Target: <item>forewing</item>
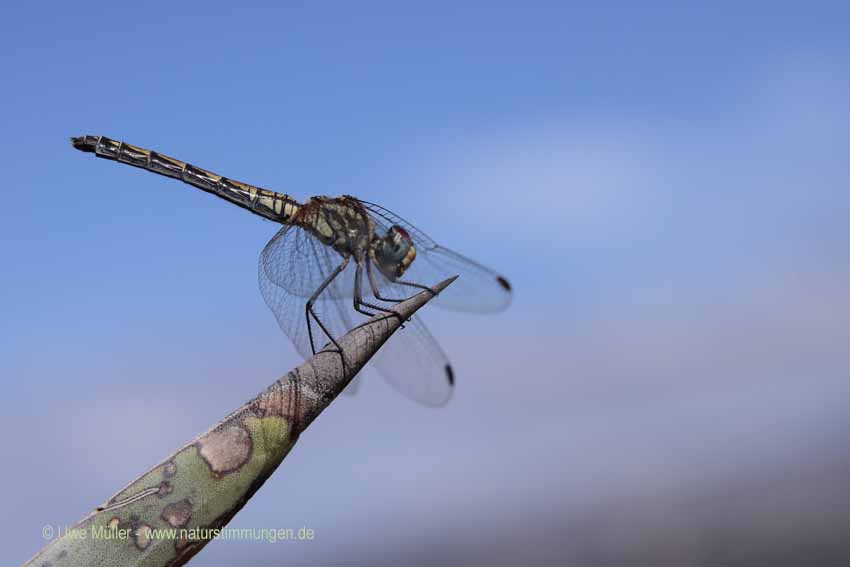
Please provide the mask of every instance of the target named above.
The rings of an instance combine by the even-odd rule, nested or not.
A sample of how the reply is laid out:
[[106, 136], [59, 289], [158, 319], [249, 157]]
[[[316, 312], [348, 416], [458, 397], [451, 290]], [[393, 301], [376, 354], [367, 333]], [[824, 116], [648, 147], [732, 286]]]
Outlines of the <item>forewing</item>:
[[[431, 302], [436, 305], [459, 311], [485, 313], [497, 312], [505, 309], [511, 301], [512, 289], [506, 278], [489, 268], [438, 244], [421, 230], [396, 214], [378, 205], [372, 203], [361, 201], [375, 221], [382, 236], [391, 225], [398, 225], [406, 230], [416, 246], [417, 256], [403, 276], [402, 280], [427, 286], [455, 275], [460, 277]], [[411, 288], [390, 282], [384, 278], [375, 278], [380, 280], [379, 287], [383, 295], [393, 298], [402, 298], [411, 295]]]

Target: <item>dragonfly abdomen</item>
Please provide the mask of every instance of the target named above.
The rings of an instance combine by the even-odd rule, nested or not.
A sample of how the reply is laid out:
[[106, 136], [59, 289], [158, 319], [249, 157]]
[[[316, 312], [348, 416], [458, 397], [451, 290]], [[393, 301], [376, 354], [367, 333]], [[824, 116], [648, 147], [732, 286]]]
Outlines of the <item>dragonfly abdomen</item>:
[[87, 135], [71, 138], [73, 146], [79, 150], [93, 153], [98, 157], [124, 163], [179, 180], [220, 197], [249, 210], [254, 213], [277, 222], [288, 223], [299, 209], [301, 205], [292, 197], [227, 178], [176, 159], [150, 150], [100, 136]]

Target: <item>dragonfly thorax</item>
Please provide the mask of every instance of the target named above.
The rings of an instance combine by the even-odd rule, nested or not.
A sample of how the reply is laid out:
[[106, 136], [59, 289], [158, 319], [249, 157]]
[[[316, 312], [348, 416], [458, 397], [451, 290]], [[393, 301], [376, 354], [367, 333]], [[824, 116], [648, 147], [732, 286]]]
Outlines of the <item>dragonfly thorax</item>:
[[354, 256], [358, 260], [366, 256], [371, 243], [371, 236], [374, 231], [374, 224], [370, 217], [354, 199], [347, 197], [332, 198], [328, 197], [315, 197], [300, 211], [296, 221], [324, 244], [330, 246], [344, 257]]
[[359, 263], [367, 258], [373, 262], [384, 276], [393, 281], [402, 276], [416, 258], [416, 249], [408, 232], [400, 226], [392, 225], [383, 236], [376, 232], [376, 223], [358, 200], [353, 197], [343, 196], [338, 198], [326, 197], [314, 197], [297, 212], [296, 222], [326, 245], [331, 247], [344, 257], [354, 256], [355, 261]]
[[402, 276], [415, 259], [416, 255], [416, 249], [409, 234], [401, 226], [394, 225], [389, 229], [384, 237], [374, 237], [370, 251], [371, 258], [382, 274], [392, 281]]

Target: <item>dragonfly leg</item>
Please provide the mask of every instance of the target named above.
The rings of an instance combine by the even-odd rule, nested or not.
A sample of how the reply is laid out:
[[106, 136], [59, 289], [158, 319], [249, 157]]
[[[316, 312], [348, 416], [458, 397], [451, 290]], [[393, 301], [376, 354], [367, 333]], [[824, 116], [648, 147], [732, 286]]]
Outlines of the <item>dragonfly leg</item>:
[[399, 280], [397, 278], [394, 283], [406, 286], [421, 289], [430, 292], [434, 297], [439, 294], [431, 288], [427, 286], [421, 284]]
[[[438, 292], [436, 292], [432, 289], [426, 286], [412, 282], [408, 282], [400, 280], [395, 280], [394, 283], [406, 286], [421, 289], [430, 292], [434, 296], [438, 295]], [[373, 288], [373, 293], [375, 296], [377, 298], [384, 301], [393, 301], [397, 302], [402, 300], [387, 299], [379, 296], [378, 293], [377, 287], [374, 282], [373, 278], [369, 281], [371, 281]]]
[[[379, 291], [371, 269], [371, 264], [367, 262], [367, 272], [374, 297], [382, 301], [393, 302], [400, 302], [405, 300], [403, 299], [394, 299], [382, 297]], [[439, 294], [429, 287], [416, 283], [399, 280], [397, 278], [393, 283], [416, 288], [428, 291], [434, 296]]]
[[[403, 326], [403, 322], [398, 314], [392, 310], [375, 304], [363, 301], [362, 296], [362, 265], [358, 262], [356, 266], [354, 296], [353, 301], [355, 311], [371, 316], [375, 315], [362, 309], [361, 306], [363, 306], [395, 316]], [[371, 273], [369, 268], [367, 263], [367, 272]], [[370, 277], [370, 284], [373, 283]]]
[[313, 304], [319, 296], [326, 288], [346, 267], [351, 257], [345, 257], [338, 267], [329, 275], [308, 300], [305, 307], [305, 315], [307, 322], [308, 334], [313, 355], [316, 354], [310, 318], [311, 315], [318, 325], [340, 353], [343, 351], [340, 346], [321, 321], [313, 309]]
[[373, 273], [371, 267], [371, 263], [367, 258], [366, 269], [368, 278], [372, 292], [373, 296], [377, 299], [381, 301], [398, 303], [404, 301], [404, 299], [395, 299], [383, 297], [381, 296]]
[[361, 299], [362, 295], [361, 291], [362, 283], [362, 275], [361, 264], [357, 262], [355, 274], [353, 301], [353, 306], [356, 311], [369, 317], [374, 316], [374, 313], [369, 312], [361, 308], [361, 305], [365, 305]]

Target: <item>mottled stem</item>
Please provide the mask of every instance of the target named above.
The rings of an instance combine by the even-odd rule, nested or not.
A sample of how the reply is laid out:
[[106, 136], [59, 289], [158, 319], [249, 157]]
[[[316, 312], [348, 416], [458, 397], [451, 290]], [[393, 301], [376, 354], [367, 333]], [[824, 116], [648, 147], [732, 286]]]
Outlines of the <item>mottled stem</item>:
[[[276, 382], [209, 430], [146, 472], [46, 546], [24, 565], [34, 567], [98, 567], [135, 566], [159, 567], [183, 565], [206, 545], [220, 528], [234, 516], [280, 464], [303, 431], [349, 383], [357, 373], [399, 327], [400, 321], [408, 319], [434, 296], [432, 292], [424, 291], [392, 307], [399, 316], [380, 314], [350, 331], [338, 341], [343, 351], [323, 350]], [[433, 286], [438, 293], [455, 279], [451, 278]]]

